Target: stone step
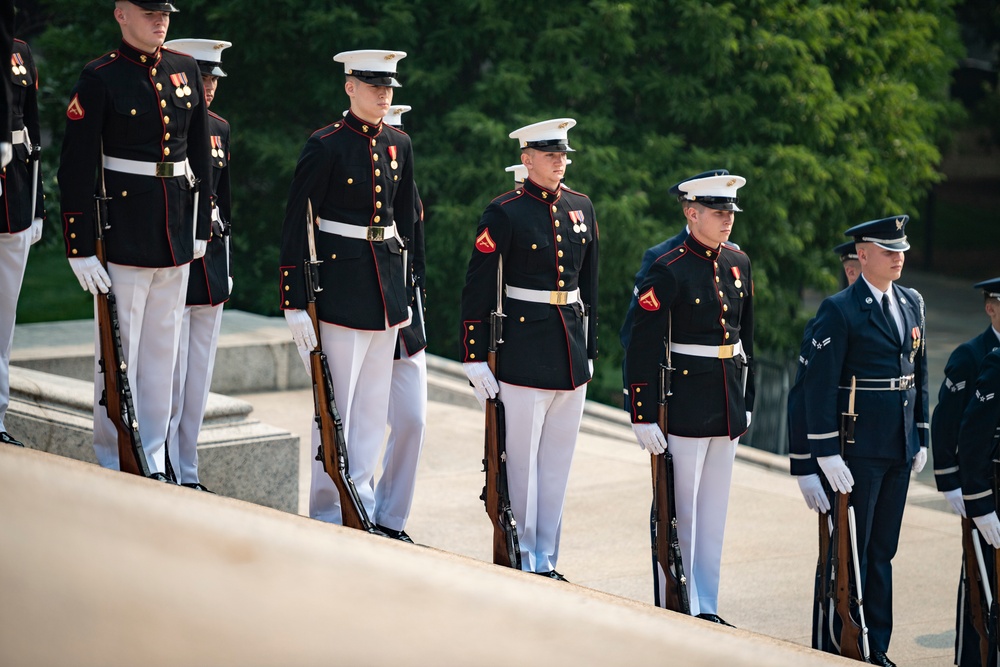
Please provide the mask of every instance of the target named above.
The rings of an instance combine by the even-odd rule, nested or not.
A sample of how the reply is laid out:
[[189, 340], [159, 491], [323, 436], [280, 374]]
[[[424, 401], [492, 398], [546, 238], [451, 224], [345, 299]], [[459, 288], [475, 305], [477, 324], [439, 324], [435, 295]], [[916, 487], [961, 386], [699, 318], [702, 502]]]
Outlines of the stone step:
[[[199, 475], [203, 484], [219, 494], [295, 513], [298, 506], [298, 458], [299, 438], [286, 431], [262, 423], [251, 417], [252, 407], [247, 401], [211, 393], [209, 397], [205, 419], [198, 443]], [[8, 429], [24, 442], [27, 447], [91, 463], [97, 463], [93, 448], [93, 383], [31, 369], [11, 366], [11, 402], [5, 419]]]
[[508, 665], [709, 665], [795, 667], [845, 664], [842, 658], [745, 630], [723, 627], [571, 583], [558, 582], [435, 549], [409, 545], [230, 499], [191, 491], [20, 448], [0, 447], [0, 528], [5, 547], [0, 550], [0, 665], [174, 665], [179, 661], [200, 665]]
[[[273, 318], [226, 308], [223, 318], [211, 391], [227, 395], [301, 388], [309, 386], [309, 378], [301, 362], [283, 318]], [[83, 380], [93, 380], [94, 324], [92, 319], [16, 325], [10, 365]]]

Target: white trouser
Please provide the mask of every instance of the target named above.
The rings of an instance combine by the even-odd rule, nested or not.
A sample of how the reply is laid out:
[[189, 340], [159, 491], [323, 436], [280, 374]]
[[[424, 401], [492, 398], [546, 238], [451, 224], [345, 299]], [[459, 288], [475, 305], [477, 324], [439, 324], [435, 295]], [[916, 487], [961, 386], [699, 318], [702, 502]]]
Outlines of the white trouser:
[[172, 409], [167, 438], [169, 457], [178, 483], [199, 483], [197, 444], [203, 421], [212, 379], [223, 310], [223, 304], [214, 306], [210, 305], [185, 306], [182, 320], [177, 362], [174, 369], [173, 382]]
[[[385, 432], [397, 328], [375, 331], [356, 330], [320, 322], [322, 347], [328, 358], [336, 403], [342, 419], [347, 445], [350, 475], [369, 517], [373, 516], [375, 504], [373, 480]], [[312, 467], [309, 517], [332, 523], [342, 523], [339, 494], [332, 480], [324, 469], [322, 461], [315, 460], [319, 444], [318, 426], [312, 422]], [[310, 356], [300, 351], [300, 355], [308, 370]]]
[[[675, 500], [678, 523], [678, 535], [692, 616], [702, 613], [717, 614], [721, 558], [733, 466], [738, 438], [731, 441], [728, 437], [696, 438], [668, 435], [668, 448], [673, 458]], [[659, 576], [661, 585], [660, 600], [664, 599], [663, 584], [665, 580], [661, 569]]]
[[375, 489], [375, 523], [396, 530], [403, 530], [410, 512], [415, 486], [419, 459], [424, 441], [427, 419], [427, 371], [425, 350], [421, 350], [409, 358], [403, 350], [400, 359], [393, 361], [391, 385], [387, 419], [390, 431], [383, 460], [383, 471]]
[[534, 572], [547, 572], [555, 569], [558, 557], [562, 518], [569, 474], [586, 398], [586, 383], [575, 390], [560, 391], [529, 388], [500, 382], [500, 396], [505, 408], [507, 473], [512, 512], [516, 521], [523, 570]]
[[[160, 268], [141, 268], [108, 263], [108, 270], [117, 304], [121, 341], [140, 434], [150, 472], [165, 472], [164, 448], [171, 414], [172, 385], [167, 379], [173, 377], [188, 282], [188, 266]], [[106, 408], [98, 403], [104, 388], [104, 379], [99, 367], [100, 341], [95, 308], [94, 450], [101, 466], [117, 470], [119, 466], [116, 430], [107, 415]]]
[[30, 229], [11, 234], [7, 233], [0, 233], [0, 431], [5, 431], [4, 418], [9, 405], [9, 363], [12, 346], [18, 298], [22, 283], [30, 246], [31, 233]]

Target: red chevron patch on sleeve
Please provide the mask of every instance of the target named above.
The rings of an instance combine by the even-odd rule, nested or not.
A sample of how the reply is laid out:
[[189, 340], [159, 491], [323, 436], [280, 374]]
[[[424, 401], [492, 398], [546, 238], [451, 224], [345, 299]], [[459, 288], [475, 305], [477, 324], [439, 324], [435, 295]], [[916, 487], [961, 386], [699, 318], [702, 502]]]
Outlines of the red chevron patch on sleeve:
[[475, 246], [479, 251], [487, 254], [492, 253], [496, 250], [497, 246], [491, 237], [487, 228], [476, 238]]
[[638, 300], [639, 305], [645, 310], [653, 312], [659, 310], [661, 304], [655, 293], [654, 288], [651, 287], [639, 297]]
[[84, 118], [85, 114], [85, 110], [79, 100], [78, 95], [74, 95], [67, 109], [66, 115], [69, 120], [79, 120]]

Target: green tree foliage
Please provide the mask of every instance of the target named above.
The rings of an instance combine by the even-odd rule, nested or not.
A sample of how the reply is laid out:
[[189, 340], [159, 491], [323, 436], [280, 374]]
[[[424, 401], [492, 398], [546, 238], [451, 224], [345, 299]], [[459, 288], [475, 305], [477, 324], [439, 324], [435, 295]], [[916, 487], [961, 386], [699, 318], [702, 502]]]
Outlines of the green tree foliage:
[[[487, 202], [511, 187], [505, 167], [519, 160], [517, 146], [506, 134], [519, 126], [552, 117], [571, 116], [579, 121], [569, 137], [576, 149], [566, 184], [592, 196], [598, 214], [601, 239], [601, 359], [591, 397], [619, 402], [621, 349], [616, 338], [642, 251], [680, 229], [679, 205], [664, 194], [671, 184], [693, 173], [720, 166], [747, 177], [733, 239], [748, 252], [754, 264], [759, 346], [769, 351], [794, 349], [801, 332], [800, 292], [806, 286], [832, 290], [839, 270], [829, 248], [843, 240], [842, 230], [863, 220], [904, 212], [918, 219], [926, 189], [938, 180], [939, 144], [958, 112], [947, 96], [949, 74], [961, 52], [951, 0], [846, 1], [786, 0], [615, 2], [609, 0], [525, 5], [491, 0], [426, 0], [332, 3], [316, 0], [179, 0], [169, 37], [218, 37], [235, 43], [224, 55], [227, 72], [213, 108], [233, 125], [234, 224], [237, 253], [235, 307], [277, 314], [277, 249], [287, 190], [299, 151], [311, 131], [336, 119], [348, 104], [336, 52], [359, 47], [407, 50], [394, 102], [414, 107], [404, 120], [415, 144], [417, 178], [426, 209], [428, 268], [428, 329], [432, 353], [457, 356], [459, 297], [478, 219]], [[117, 30], [109, 8], [65, 0], [51, 0], [45, 5], [57, 18], [39, 42], [45, 53], [46, 113], [58, 140], [70, 88], [84, 62], [117, 45]]]

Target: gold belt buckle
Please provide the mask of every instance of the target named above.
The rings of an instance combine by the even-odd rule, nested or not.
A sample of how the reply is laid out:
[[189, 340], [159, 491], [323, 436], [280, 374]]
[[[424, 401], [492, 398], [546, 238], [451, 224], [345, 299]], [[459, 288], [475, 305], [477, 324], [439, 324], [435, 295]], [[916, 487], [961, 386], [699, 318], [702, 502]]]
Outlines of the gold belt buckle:
[[568, 298], [569, 292], [565, 291], [550, 291], [550, 297], [549, 301], [550, 305], [566, 305], [568, 302]]
[[718, 359], [729, 359], [734, 356], [734, 352], [735, 344], [719, 346], [718, 353]]
[[174, 175], [174, 163], [166, 162], [157, 162], [155, 165], [155, 176], [161, 178], [172, 178]]
[[380, 242], [384, 241], [384, 235], [385, 229], [382, 227], [368, 227], [367, 230], [366, 237], [367, 241], [372, 242]]

